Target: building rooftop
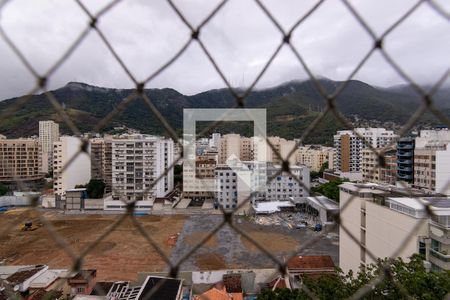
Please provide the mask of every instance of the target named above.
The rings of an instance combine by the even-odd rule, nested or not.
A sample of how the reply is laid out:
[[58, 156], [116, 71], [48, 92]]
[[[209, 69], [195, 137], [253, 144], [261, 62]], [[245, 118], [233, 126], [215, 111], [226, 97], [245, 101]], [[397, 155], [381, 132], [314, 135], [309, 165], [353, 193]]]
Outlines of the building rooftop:
[[307, 199], [311, 202], [312, 202], [321, 207], [326, 209], [327, 210], [339, 210], [339, 204], [325, 196], [317, 196], [315, 197], [307, 197]]
[[244, 300], [243, 295], [241, 292], [235, 293], [230, 293], [226, 290], [225, 286], [222, 282], [218, 282], [220, 283], [215, 284], [212, 288], [207, 291], [199, 296], [195, 297], [195, 300]]
[[88, 189], [84, 188], [72, 188], [74, 189], [69, 189], [65, 191], [67, 192], [76, 192], [85, 191]]
[[66, 277], [69, 271], [65, 269], [48, 269], [36, 278], [30, 283], [30, 288], [46, 288], [58, 278], [61, 277]]
[[25, 281], [33, 276], [39, 272], [40, 272], [46, 268], [46, 266], [42, 265], [37, 265], [26, 269], [22, 269], [18, 271], [6, 278], [6, 282], [7, 280], [11, 285], [15, 285], [23, 283]]
[[267, 213], [272, 213], [280, 211], [280, 208], [287, 208], [296, 206], [290, 201], [266, 201], [264, 202], [259, 202], [255, 205], [253, 207], [256, 213], [262, 213], [260, 214]]
[[288, 269], [297, 269], [309, 270], [334, 269], [335, 265], [331, 257], [329, 256], [303, 256], [299, 255], [301, 256], [296, 256], [289, 259], [287, 265]]
[[137, 297], [138, 300], [142, 299], [151, 300], [158, 300], [162, 299], [167, 300], [177, 300], [178, 295], [181, 291], [182, 284], [182, 280], [178, 279], [148, 276], [145, 281]]

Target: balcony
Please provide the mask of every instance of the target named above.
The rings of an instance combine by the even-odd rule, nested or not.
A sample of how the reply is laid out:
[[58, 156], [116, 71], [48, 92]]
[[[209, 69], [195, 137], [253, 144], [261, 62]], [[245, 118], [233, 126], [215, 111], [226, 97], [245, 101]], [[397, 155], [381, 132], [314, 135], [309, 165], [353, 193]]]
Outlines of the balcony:
[[397, 156], [402, 157], [412, 157], [413, 153], [410, 151], [398, 151], [397, 154]]
[[413, 169], [411, 167], [407, 167], [400, 165], [398, 165], [397, 168], [399, 171], [411, 172]]
[[400, 179], [407, 180], [411, 180], [413, 179], [413, 175], [411, 174], [399, 174], [401, 173], [397, 174], [397, 177]]
[[429, 260], [434, 264], [443, 269], [448, 270], [450, 269], [450, 255], [444, 254], [438, 251], [431, 249], [429, 251]]
[[398, 162], [398, 164], [406, 164], [411, 165], [413, 163], [412, 160], [406, 159], [399, 159]]
[[402, 150], [412, 150], [414, 148], [412, 144], [407, 143], [403, 144], [404, 143], [398, 143], [397, 145], [397, 149]]

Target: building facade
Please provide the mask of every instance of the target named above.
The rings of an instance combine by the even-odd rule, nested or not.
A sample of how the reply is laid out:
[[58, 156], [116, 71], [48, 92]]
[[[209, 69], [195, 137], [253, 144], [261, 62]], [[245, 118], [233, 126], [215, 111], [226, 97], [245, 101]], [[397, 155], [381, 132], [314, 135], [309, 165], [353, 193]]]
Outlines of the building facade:
[[[292, 174], [285, 172], [281, 172], [281, 166], [270, 163], [250, 161], [236, 163], [232, 162], [230, 165], [218, 165], [214, 171], [216, 185], [215, 202], [215, 207], [221, 207], [225, 209], [233, 209], [245, 202], [246, 204], [244, 210], [248, 209], [250, 205], [262, 201], [277, 201], [288, 200], [294, 197], [305, 197], [309, 196], [310, 182], [310, 176], [309, 169], [305, 166], [290, 166]], [[274, 178], [268, 185], [267, 178]]]
[[[414, 253], [421, 253], [433, 269], [450, 269], [450, 255], [446, 255], [450, 249], [450, 226], [449, 222], [450, 214], [450, 200], [446, 198], [431, 197], [409, 190], [413, 197], [398, 196], [404, 193], [393, 187], [389, 188], [373, 184], [363, 184], [345, 183], [340, 186], [340, 214], [341, 224], [347, 228], [348, 232], [340, 226], [339, 239], [339, 258], [340, 266], [345, 273], [352, 269], [356, 273], [359, 267], [375, 262], [369, 251], [376, 258], [382, 258], [389, 257], [395, 253], [406, 261]], [[425, 204], [430, 204], [433, 211], [438, 216], [427, 217]]]
[[169, 168], [173, 163], [173, 153], [174, 145], [173, 140], [155, 136], [143, 135], [126, 135], [113, 138], [111, 142], [112, 160], [112, 199], [111, 203], [107, 203], [107, 208], [118, 209], [125, 209], [125, 202], [137, 201], [136, 206], [137, 209], [150, 209], [156, 197], [163, 197], [168, 193], [173, 190], [173, 168]]
[[424, 130], [420, 131], [420, 135], [415, 139], [414, 160], [414, 176], [413, 187], [423, 189], [428, 191], [450, 195], [450, 188], [448, 185], [450, 177], [450, 131], [447, 129], [442, 129], [438, 130]]
[[42, 168], [42, 149], [40, 143], [37, 139], [12, 139], [0, 138], [0, 182], [29, 181], [34, 181], [43, 179], [44, 175]]
[[362, 149], [362, 169], [363, 181], [369, 182], [390, 184], [395, 186], [397, 177], [397, 151], [394, 149], [389, 150], [384, 152], [384, 166], [381, 166], [377, 154], [370, 149]]
[[42, 148], [43, 156], [45, 160], [42, 165], [47, 169], [43, 170], [46, 172], [53, 170], [53, 143], [59, 139], [59, 125], [53, 121], [49, 120], [47, 121], [39, 121], [39, 140], [41, 144]]
[[[64, 195], [66, 190], [73, 189], [77, 185], [87, 184], [91, 178], [91, 163], [90, 154], [82, 152], [75, 157], [76, 154], [80, 149], [82, 142], [80, 138], [69, 136], [61, 136], [58, 141], [54, 142], [53, 159], [53, 167], [54, 193], [59, 196]], [[89, 146], [88, 152], [90, 152], [90, 148]]]
[[306, 165], [310, 170], [315, 172], [319, 172], [322, 166], [326, 162], [328, 162], [328, 169], [332, 169], [333, 165], [332, 161], [333, 159], [334, 149], [330, 147], [325, 147], [318, 145], [307, 145], [305, 146], [299, 147], [296, 153], [296, 163], [302, 165]]
[[[354, 131], [350, 130], [338, 131], [336, 135], [334, 135], [334, 167], [336, 171], [345, 172], [361, 172], [362, 162], [362, 150], [369, 145], [375, 149], [384, 147], [399, 137], [392, 131], [381, 128], [355, 128]], [[355, 132], [359, 134], [362, 138], [359, 137]]]
[[403, 137], [398, 140], [397, 145], [397, 180], [402, 181], [409, 183], [414, 183], [414, 154], [415, 142], [414, 138], [410, 137]]

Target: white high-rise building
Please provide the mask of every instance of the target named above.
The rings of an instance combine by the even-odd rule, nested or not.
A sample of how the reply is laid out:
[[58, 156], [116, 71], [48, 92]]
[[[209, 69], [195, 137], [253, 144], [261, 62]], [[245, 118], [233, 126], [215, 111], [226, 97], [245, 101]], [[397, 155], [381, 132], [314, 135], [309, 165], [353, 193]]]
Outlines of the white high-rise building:
[[370, 145], [374, 148], [382, 148], [388, 145], [392, 141], [397, 139], [399, 137], [394, 132], [383, 128], [357, 128], [353, 129], [365, 140], [365, 142], [351, 130], [338, 131], [336, 135], [334, 135], [334, 162], [333, 162], [335, 170], [343, 173], [350, 172], [361, 172], [362, 162], [362, 149], [367, 148], [366, 144]]
[[[374, 184], [356, 184], [347, 182], [339, 186], [340, 190], [340, 219], [341, 225], [339, 235], [339, 266], [345, 272], [352, 270], [357, 273], [359, 266], [375, 263], [375, 259], [389, 257], [395, 253], [397, 257], [408, 260], [410, 256], [416, 253], [422, 254], [425, 260], [429, 262], [431, 269], [438, 270], [450, 270], [450, 241], [449, 237], [450, 229], [450, 198], [438, 197], [412, 190], [407, 192], [413, 197], [402, 196], [406, 191], [390, 186], [385, 186]], [[428, 217], [426, 207], [427, 203], [435, 215]], [[347, 231], [342, 228], [344, 225]]]
[[[59, 138], [59, 140], [54, 142], [53, 157], [53, 163], [54, 193], [60, 196], [64, 195], [65, 191], [69, 189], [73, 189], [77, 185], [87, 184], [91, 178], [91, 165], [90, 154], [82, 152], [75, 158], [73, 159], [74, 155], [79, 151], [82, 142], [79, 138], [70, 136], [63, 136]], [[87, 152], [91, 152], [89, 148]]]
[[138, 135], [126, 135], [114, 138], [111, 143], [112, 153], [112, 199], [105, 201], [105, 209], [125, 209], [127, 205], [123, 202], [129, 202], [136, 201], [135, 208], [139, 210], [150, 210], [156, 197], [163, 197], [173, 190], [173, 168], [169, 168], [173, 163], [174, 144], [172, 140], [161, 137], [136, 134]]
[[228, 165], [218, 165], [214, 172], [216, 185], [215, 206], [220, 206], [226, 209], [234, 209], [244, 201], [251, 195], [250, 201], [248, 201], [246, 207], [248, 207], [258, 201], [287, 200], [292, 197], [309, 197], [310, 179], [309, 169], [305, 166], [291, 166], [290, 168], [295, 177], [288, 173], [282, 172], [277, 176], [268, 184], [266, 184], [268, 178], [272, 177], [280, 171], [281, 166], [263, 162], [251, 161], [235, 162], [237, 161], [228, 161]]
[[53, 121], [49, 120], [47, 121], [39, 121], [39, 140], [41, 144], [43, 156], [43, 160], [45, 160], [42, 164], [43, 168], [47, 168], [44, 171], [46, 174], [48, 171], [53, 169], [53, 143], [57, 141], [59, 137], [59, 125]]
[[209, 147], [211, 148], [218, 149], [218, 148], [220, 144], [221, 134], [219, 133], [214, 133], [211, 135], [211, 139], [209, 141]]

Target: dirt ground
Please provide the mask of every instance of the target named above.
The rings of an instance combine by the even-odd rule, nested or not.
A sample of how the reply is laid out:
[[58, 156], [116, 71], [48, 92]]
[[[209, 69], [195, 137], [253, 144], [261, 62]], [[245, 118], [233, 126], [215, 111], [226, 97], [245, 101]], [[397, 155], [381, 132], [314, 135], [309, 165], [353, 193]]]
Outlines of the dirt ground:
[[[93, 268], [97, 269], [98, 280], [135, 280], [139, 271], [163, 271], [166, 266], [164, 261], [139, 232], [128, 217], [115, 230], [92, 249], [85, 257], [83, 268]], [[21, 231], [20, 226], [26, 221], [33, 220], [33, 225], [39, 225], [38, 213], [31, 210], [12, 210], [0, 215], [0, 263], [13, 265], [30, 264], [45, 264], [53, 268], [69, 268], [73, 263], [72, 259], [54, 239], [44, 225], [33, 231]], [[57, 234], [77, 255], [103, 234], [121, 215], [65, 215], [61, 213], [45, 211], [41, 213]], [[141, 216], [136, 217], [147, 233], [169, 258], [174, 245], [170, 241], [171, 237], [181, 232], [186, 217], [182, 216]]]

